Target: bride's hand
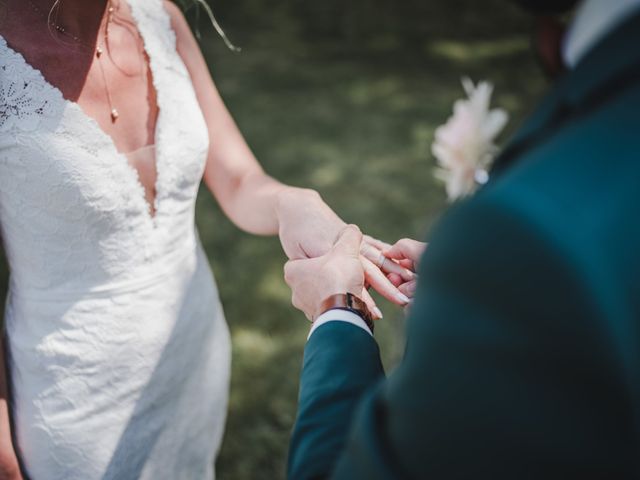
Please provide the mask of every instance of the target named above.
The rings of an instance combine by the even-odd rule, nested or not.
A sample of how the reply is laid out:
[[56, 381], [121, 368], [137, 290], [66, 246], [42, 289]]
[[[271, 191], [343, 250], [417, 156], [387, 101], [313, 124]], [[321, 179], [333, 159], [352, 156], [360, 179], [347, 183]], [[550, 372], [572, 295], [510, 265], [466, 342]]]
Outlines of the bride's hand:
[[313, 190], [294, 188], [288, 188], [279, 194], [277, 210], [279, 225], [279, 236], [284, 252], [290, 260], [296, 260], [320, 257], [329, 251], [346, 225], [322, 199], [318, 193]]
[[[389, 262], [402, 266], [414, 272], [418, 271], [418, 264], [427, 247], [426, 243], [410, 239], [401, 239], [392, 246], [384, 247], [381, 250], [383, 255], [387, 258]], [[404, 294], [413, 299], [415, 293], [417, 281], [417, 277], [408, 281], [398, 275], [394, 272], [389, 275], [389, 278], [392, 282]]]
[[[290, 188], [280, 193], [278, 201], [279, 236], [284, 251], [290, 260], [295, 260], [320, 257], [330, 251], [339, 235], [347, 226], [322, 199], [316, 191], [304, 189]], [[389, 260], [384, 264], [393, 270], [382, 272], [375, 263], [379, 255], [372, 261], [367, 257], [373, 255], [373, 250], [379, 251], [391, 247], [365, 235], [363, 243], [363, 254], [361, 258], [365, 272], [367, 284], [387, 299], [399, 305], [406, 305], [408, 300], [387, 277], [387, 273], [394, 272], [406, 281], [411, 281], [412, 273], [401, 267], [396, 267], [396, 263]], [[366, 289], [362, 297], [376, 317], [383, 316]]]
[[361, 250], [361, 258], [365, 271], [367, 285], [373, 287], [376, 291], [389, 300], [394, 303], [401, 306], [406, 306], [410, 301], [410, 297], [402, 290], [401, 286], [415, 281], [416, 277], [415, 272], [410, 268], [408, 268], [407, 262], [398, 262], [389, 258], [384, 253], [392, 248], [391, 245], [364, 234]]

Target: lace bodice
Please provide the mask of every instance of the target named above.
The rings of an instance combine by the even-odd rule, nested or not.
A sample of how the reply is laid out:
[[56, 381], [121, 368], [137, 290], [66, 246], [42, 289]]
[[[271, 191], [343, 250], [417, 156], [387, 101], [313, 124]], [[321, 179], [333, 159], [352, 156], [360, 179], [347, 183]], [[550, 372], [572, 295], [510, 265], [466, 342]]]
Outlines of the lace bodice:
[[188, 73], [177, 52], [170, 20], [161, 0], [128, 0], [148, 55], [159, 108], [155, 134], [156, 179], [155, 216], [151, 214], [142, 184], [125, 155], [119, 154], [111, 138], [77, 104], [67, 100], [0, 37], [0, 228], [11, 271], [10, 290], [5, 315], [16, 447], [31, 480], [162, 480], [167, 479], [212, 480], [214, 456], [220, 445], [226, 413], [230, 359], [230, 340], [213, 277], [197, 236], [194, 220], [195, 202], [208, 151], [208, 131]]
[[208, 143], [208, 134], [188, 73], [175, 48], [175, 35], [170, 26], [170, 20], [160, 0], [135, 0], [130, 3], [149, 57], [160, 112], [156, 128], [157, 173], [155, 215], [151, 216], [142, 186], [125, 156], [118, 153], [112, 140], [76, 103], [64, 99], [60, 91], [49, 83], [0, 37], [0, 214], [2, 233], [12, 273], [12, 286], [20, 295], [56, 295], [77, 289], [99, 289], [135, 278], [139, 279], [157, 271], [156, 259], [169, 257], [187, 242], [193, 242], [193, 213], [196, 194], [202, 176]]

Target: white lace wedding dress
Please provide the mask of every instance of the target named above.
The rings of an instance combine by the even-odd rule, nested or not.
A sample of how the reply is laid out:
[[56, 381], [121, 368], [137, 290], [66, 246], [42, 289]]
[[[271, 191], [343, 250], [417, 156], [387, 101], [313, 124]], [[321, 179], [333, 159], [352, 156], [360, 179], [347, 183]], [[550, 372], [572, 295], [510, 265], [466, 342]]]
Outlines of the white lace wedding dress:
[[175, 35], [161, 0], [129, 0], [148, 54], [160, 109], [156, 133], [157, 171], [155, 217], [151, 214], [135, 170], [116, 149], [110, 137], [75, 103], [65, 100], [60, 91], [49, 83], [0, 37], [0, 226], [11, 271], [10, 290], [5, 314], [14, 425], [18, 450], [31, 480], [154, 479], [212, 479], [214, 456], [221, 442], [226, 412], [230, 363], [230, 341], [215, 284], [194, 225], [194, 206], [208, 147], [207, 129], [187, 71], [175, 49]]

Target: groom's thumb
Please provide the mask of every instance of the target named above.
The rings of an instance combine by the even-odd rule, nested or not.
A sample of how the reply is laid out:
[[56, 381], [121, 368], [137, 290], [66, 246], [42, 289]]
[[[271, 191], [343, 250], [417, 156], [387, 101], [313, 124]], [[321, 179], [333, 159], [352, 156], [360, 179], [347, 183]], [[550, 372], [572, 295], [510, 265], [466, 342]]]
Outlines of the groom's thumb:
[[339, 254], [357, 257], [359, 256], [363, 235], [358, 227], [354, 225], [348, 225], [340, 234], [333, 248], [333, 252], [339, 253]]

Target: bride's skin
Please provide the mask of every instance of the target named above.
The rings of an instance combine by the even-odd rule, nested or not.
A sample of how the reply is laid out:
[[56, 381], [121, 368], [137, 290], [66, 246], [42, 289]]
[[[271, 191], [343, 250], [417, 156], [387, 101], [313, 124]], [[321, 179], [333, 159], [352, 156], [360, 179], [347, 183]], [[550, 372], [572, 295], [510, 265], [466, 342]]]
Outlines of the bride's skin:
[[[120, 152], [130, 152], [154, 143], [154, 131], [158, 113], [152, 81], [139, 36], [126, 1], [115, 0], [116, 16], [109, 29], [110, 55], [102, 56], [102, 64], [119, 118], [115, 123], [111, 121], [109, 104], [95, 47], [104, 43], [107, 0], [61, 0], [57, 13], [49, 18], [78, 38], [84, 46], [48, 27], [46, 17], [55, 0], [5, 0], [0, 31], [9, 45], [24, 56], [27, 62], [42, 72], [47, 81], [60, 89], [66, 99], [76, 102], [109, 135]], [[244, 231], [261, 235], [279, 235], [286, 254], [291, 259], [321, 256], [329, 250], [345, 224], [322, 200], [316, 192], [284, 185], [266, 174], [251, 151], [219, 95], [197, 43], [180, 10], [172, 2], [164, 1], [177, 39], [177, 49], [189, 72], [208, 127], [211, 145], [204, 174], [205, 183], [230, 219]], [[4, 377], [4, 365], [0, 365], [0, 480], [21, 478], [11, 439], [6, 399], [6, 381]], [[373, 264], [381, 247], [372, 244], [362, 260], [370, 283], [387, 298], [399, 304], [406, 303], [401, 294]], [[152, 196], [156, 173], [153, 162], [134, 163], [142, 179], [151, 179], [144, 187]], [[373, 309], [373, 302], [364, 290], [363, 295]]]
[[[115, 0], [116, 16], [109, 29], [110, 55], [103, 55], [102, 64], [119, 118], [115, 123], [110, 120], [110, 110], [99, 62], [94, 54], [96, 45], [104, 45], [106, 0], [60, 0], [60, 6], [50, 18], [80, 38], [85, 47], [47, 27], [45, 13], [50, 11], [54, 0], [4, 0], [6, 9], [0, 32], [12, 48], [23, 54], [27, 62], [42, 72], [49, 83], [59, 88], [67, 99], [77, 102], [87, 114], [98, 122], [103, 131], [109, 135], [120, 152], [129, 152], [154, 143], [154, 130], [158, 113], [150, 73], [143, 59], [142, 44], [126, 1]], [[266, 174], [254, 156], [225, 106], [215, 86], [199, 47], [178, 7], [170, 1], [164, 1], [177, 39], [177, 49], [189, 72], [208, 127], [211, 145], [204, 175], [206, 184], [230, 219], [246, 232], [262, 235], [279, 234], [286, 254], [291, 259], [320, 256], [330, 248], [345, 224], [322, 200], [316, 192], [284, 185]], [[369, 267], [367, 280], [390, 301], [401, 304], [398, 293], [381, 273]], [[155, 173], [142, 171], [140, 177], [154, 179]], [[153, 163], [141, 164], [136, 169], [154, 168]], [[373, 249], [370, 260], [375, 261]], [[146, 189], [152, 190], [153, 182]]]

